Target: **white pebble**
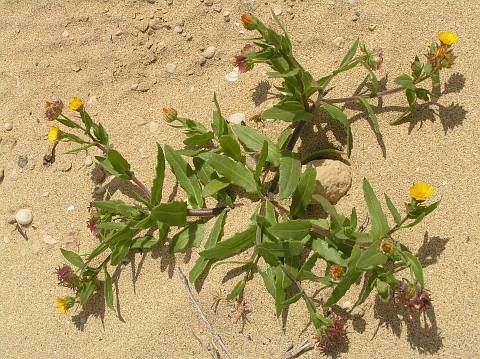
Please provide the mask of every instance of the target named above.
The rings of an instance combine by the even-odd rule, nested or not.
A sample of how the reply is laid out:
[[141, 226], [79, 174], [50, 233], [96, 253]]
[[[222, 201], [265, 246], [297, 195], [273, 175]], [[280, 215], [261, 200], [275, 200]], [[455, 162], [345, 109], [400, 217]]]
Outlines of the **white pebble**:
[[179, 33], [177, 34], [181, 34], [183, 31], [183, 27], [178, 25], [174, 27], [174, 32]]
[[368, 27], [369, 31], [373, 31], [377, 28], [377, 24], [373, 23], [370, 23]]
[[211, 59], [215, 55], [216, 49], [214, 46], [209, 46], [202, 52], [202, 56], [207, 59]]
[[62, 34], [63, 37], [68, 37], [70, 35], [68, 31], [68, 30], [65, 29]]
[[75, 208], [74, 205], [69, 205], [71, 206], [67, 207], [66, 211], [68, 212], [72, 212]]
[[238, 80], [239, 75], [239, 71], [238, 67], [235, 67], [232, 71], [225, 76], [225, 79], [230, 82], [234, 82]]
[[230, 123], [239, 125], [240, 124], [244, 123], [246, 119], [246, 115], [242, 112], [236, 112], [231, 115], [228, 120]]
[[353, 308], [353, 303], [350, 301], [346, 301], [344, 302], [339, 306], [343, 309], [348, 311], [349, 310]]
[[171, 73], [175, 73], [176, 67], [176, 65], [171, 63], [170, 63], [165, 66], [165, 68], [166, 72]]
[[87, 156], [84, 161], [84, 165], [87, 167], [90, 167], [93, 163], [93, 159], [89, 156]]
[[336, 47], [341, 48], [343, 48], [345, 44], [345, 39], [341, 37], [337, 37], [333, 40], [333, 44], [334, 43]]
[[11, 131], [13, 128], [13, 124], [10, 122], [8, 122], [4, 124], [4, 129], [7, 131]]
[[276, 7], [275, 5], [272, 9], [273, 13], [277, 16], [280, 16], [282, 13], [282, 7], [278, 5]]
[[23, 225], [25, 226], [30, 224], [32, 222], [33, 218], [32, 212], [31, 209], [22, 209], [18, 210], [15, 216], [15, 218], [18, 224]]

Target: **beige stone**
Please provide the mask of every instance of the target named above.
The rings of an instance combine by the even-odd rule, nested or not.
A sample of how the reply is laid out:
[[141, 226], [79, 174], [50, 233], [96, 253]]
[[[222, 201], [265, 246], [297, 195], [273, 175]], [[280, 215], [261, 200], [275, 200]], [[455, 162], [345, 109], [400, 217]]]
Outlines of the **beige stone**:
[[338, 202], [350, 189], [352, 181], [352, 176], [350, 167], [341, 161], [326, 159], [324, 160], [315, 160], [309, 163], [315, 167], [317, 173], [316, 176], [316, 192], [324, 197], [334, 204]]

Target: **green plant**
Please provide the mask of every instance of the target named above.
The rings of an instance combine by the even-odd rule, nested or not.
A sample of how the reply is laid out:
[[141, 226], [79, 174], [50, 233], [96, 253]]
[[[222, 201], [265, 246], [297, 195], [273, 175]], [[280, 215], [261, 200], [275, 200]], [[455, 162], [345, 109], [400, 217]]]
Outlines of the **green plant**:
[[[364, 284], [355, 306], [362, 304], [375, 288], [382, 301], [387, 302], [394, 296], [395, 302], [423, 311], [430, 305], [421, 264], [415, 255], [394, 237], [396, 231], [416, 225], [438, 206], [438, 202], [426, 205], [425, 201], [432, 195], [432, 188], [423, 182], [417, 183], [410, 190], [410, 200], [405, 205], [403, 216], [386, 194], [384, 199], [394, 221], [391, 226], [368, 180], [363, 181], [363, 192], [370, 219], [369, 232], [359, 225], [355, 207], [348, 216], [338, 213], [333, 205], [315, 191], [316, 171], [309, 164], [302, 170], [302, 158], [294, 149], [297, 140], [306, 123], [312, 120], [315, 108], [323, 110], [343, 126], [347, 136], [347, 154], [350, 154], [351, 130], [347, 116], [335, 103], [357, 101], [366, 108], [374, 131], [378, 134], [379, 126], [369, 100], [400, 91], [405, 92], [409, 106], [402, 116], [409, 114], [418, 99], [428, 101], [433, 93], [417, 85], [429, 78], [438, 87], [440, 70], [453, 64], [452, 43], [438, 42], [430, 46], [426, 64], [416, 57], [412, 65], [411, 75], [404, 74], [395, 78], [396, 88], [379, 92], [375, 71], [383, 61], [381, 50], [370, 50], [357, 40], [348, 51], [337, 69], [316, 81], [293, 56], [291, 41], [277, 18], [273, 16], [283, 33], [278, 32], [251, 15], [243, 15], [242, 21], [248, 30], [257, 31], [260, 36], [244, 48], [235, 61], [241, 72], [246, 72], [257, 64], [266, 64], [272, 68], [269, 77], [281, 79], [282, 83], [276, 87], [281, 97], [279, 103], [262, 113], [262, 117], [285, 121], [290, 124], [274, 141], [251, 127], [230, 123], [223, 117], [216, 95], [210, 130], [196, 120], [181, 117], [174, 109], [164, 108], [164, 120], [185, 132], [185, 148], [176, 150], [167, 145], [157, 145], [157, 160], [156, 173], [150, 189], [137, 178], [127, 160], [114, 148], [104, 127], [93, 121], [78, 98], [72, 98], [69, 108], [80, 115], [80, 121], [71, 120], [64, 114], [62, 101], [47, 103], [47, 118], [82, 133], [82, 137], [52, 127], [49, 137], [55, 147], [59, 141], [71, 141], [81, 145], [75, 152], [96, 146], [102, 153], [95, 158], [109, 174], [131, 182], [137, 189], [133, 203], [116, 200], [96, 201], [92, 203], [92, 217], [87, 225], [101, 242], [92, 252], [84, 255], [62, 249], [63, 256], [77, 269], [65, 265], [57, 269], [58, 283], [74, 290], [75, 296], [57, 298], [58, 308], [65, 313], [76, 303], [85, 304], [93, 292], [103, 286], [106, 305], [113, 308], [112, 280], [109, 271], [110, 266], [118, 266], [131, 251], [147, 251], [168, 241], [172, 252], [180, 252], [192, 247], [204, 247], [189, 275], [190, 282], [195, 282], [211, 268], [226, 263], [237, 263], [244, 274], [228, 294], [229, 301], [242, 297], [246, 286], [256, 273], [260, 274], [267, 290], [273, 297], [277, 317], [288, 306], [302, 299], [319, 338], [319, 346], [328, 351], [338, 338], [346, 338], [343, 320], [330, 314], [330, 308], [340, 300], [354, 283], [363, 278]], [[329, 84], [337, 76], [360, 65], [366, 69], [371, 81], [370, 92], [353, 97], [333, 99], [327, 97]], [[234, 208], [237, 196], [247, 196], [258, 203], [250, 224], [243, 230], [224, 240], [223, 229], [229, 208]], [[167, 162], [188, 199], [166, 201], [161, 197]], [[307, 293], [302, 283], [307, 281], [317, 283], [328, 293], [320, 305]], [[320, 205], [328, 215], [327, 219], [311, 217], [310, 206]], [[409, 267], [411, 280], [397, 280], [396, 273]], [[205, 222], [212, 217], [216, 217], [210, 233], [205, 235]], [[216, 208], [204, 208], [206, 198], [214, 198], [218, 204]], [[340, 152], [328, 149], [314, 156], [327, 154], [341, 156]], [[249, 253], [249, 259], [231, 259], [245, 252]], [[176, 233], [168, 239], [168, 233], [173, 229]]]

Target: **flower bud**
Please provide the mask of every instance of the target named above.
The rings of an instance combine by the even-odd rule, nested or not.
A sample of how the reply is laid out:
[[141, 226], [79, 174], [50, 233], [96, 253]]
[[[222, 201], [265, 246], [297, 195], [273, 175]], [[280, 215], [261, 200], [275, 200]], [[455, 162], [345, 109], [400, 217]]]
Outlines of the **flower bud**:
[[166, 122], [170, 123], [176, 120], [177, 120], [177, 115], [178, 115], [176, 110], [170, 107], [165, 107], [162, 109], [164, 116], [164, 118]]
[[330, 273], [333, 280], [338, 280], [343, 276], [344, 272], [344, 271], [343, 267], [337, 264], [335, 264], [331, 266]]
[[392, 241], [390, 240], [382, 240], [380, 245], [380, 249], [382, 252], [384, 254], [388, 256], [392, 254], [394, 250], [394, 245]]
[[245, 14], [241, 16], [241, 20], [244, 26], [247, 30], [253, 30], [257, 29], [258, 25], [258, 19], [252, 15], [250, 14]]
[[46, 109], [45, 114], [46, 119], [50, 121], [55, 120], [58, 118], [58, 117], [62, 112], [64, 105], [62, 101], [60, 100], [55, 100], [52, 102], [46, 101], [45, 106]]

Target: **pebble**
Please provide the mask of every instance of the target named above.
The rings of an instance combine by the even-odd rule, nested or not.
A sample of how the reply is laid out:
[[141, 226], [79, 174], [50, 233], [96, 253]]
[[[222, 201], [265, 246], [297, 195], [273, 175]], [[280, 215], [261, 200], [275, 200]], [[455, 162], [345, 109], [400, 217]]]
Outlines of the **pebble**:
[[70, 35], [68, 31], [68, 30], [65, 29], [62, 34], [63, 37], [68, 37]]
[[233, 124], [237, 124], [239, 125], [246, 122], [246, 117], [245, 113], [241, 112], [235, 112], [237, 113], [233, 113], [229, 118], [228, 121]]
[[333, 42], [337, 48], [343, 48], [345, 44], [345, 39], [341, 37], [336, 37], [333, 41]]
[[17, 160], [17, 163], [18, 167], [23, 168], [25, 168], [28, 163], [28, 157], [26, 156], [19, 156]]
[[99, 196], [103, 196], [105, 194], [106, 190], [103, 186], [98, 186], [96, 187], [95, 187], [94, 191], [95, 195]]
[[166, 64], [165, 68], [166, 72], [171, 73], [171, 74], [175, 73], [176, 69], [176, 65], [172, 63], [167, 63], [169, 64]]
[[136, 90], [142, 92], [146, 92], [150, 90], [150, 84], [147, 82], [142, 82], [138, 84], [137, 85], [135, 89]]
[[13, 128], [13, 124], [10, 122], [8, 122], [4, 124], [4, 127], [5, 131], [11, 131]]
[[69, 205], [71, 206], [67, 207], [66, 211], [68, 212], [72, 212], [75, 208], [74, 205]]
[[159, 19], [153, 19], [149, 21], [149, 27], [154, 30], [160, 30], [162, 28], [163, 24], [163, 22]]
[[343, 309], [348, 311], [349, 310], [353, 308], [353, 303], [350, 301], [346, 301], [344, 302], [339, 306]]
[[72, 168], [72, 163], [68, 161], [68, 162], [61, 163], [58, 168], [59, 171], [63, 172], [67, 172], [71, 170]]
[[94, 95], [92, 96], [90, 96], [87, 101], [87, 105], [89, 106], [93, 106], [97, 104], [98, 102], [98, 100], [96, 96]]
[[273, 13], [277, 16], [280, 16], [282, 13], [282, 7], [278, 5], [276, 7], [275, 5], [272, 9]]
[[230, 11], [225, 11], [223, 14], [224, 20], [225, 22], [229, 22], [230, 20]]
[[183, 31], [183, 27], [179, 25], [178, 25], [174, 27], [173, 31], [179, 34], [181, 34]]
[[210, 59], [214, 57], [216, 50], [217, 49], [213, 46], [209, 46], [202, 52], [202, 56], [207, 59]]
[[205, 0], [204, 2], [206, 6], [212, 6], [214, 2], [213, 0]]
[[370, 23], [368, 27], [369, 31], [373, 31], [377, 28], [377, 24], [373, 23]]
[[220, 13], [222, 10], [222, 5], [218, 3], [219, 4], [215, 4], [213, 7], [213, 10], [218, 13]]
[[239, 71], [238, 67], [235, 67], [232, 71], [225, 76], [225, 79], [230, 82], [234, 82], [238, 80], [239, 75]]
[[324, 159], [326, 160], [316, 160], [309, 162], [316, 168], [316, 192], [324, 197], [330, 202], [334, 204], [338, 202], [350, 189], [352, 182], [352, 174], [349, 166], [340, 161], [336, 160]]
[[87, 157], [86, 157], [84, 161], [84, 165], [87, 167], [90, 167], [93, 163], [93, 159], [89, 156]]
[[73, 64], [72, 63], [71, 68], [74, 72], [79, 72], [81, 69], [81, 67], [75, 64]]
[[17, 223], [24, 226], [30, 225], [33, 219], [33, 215], [31, 209], [21, 209], [16, 212], [15, 217]]

